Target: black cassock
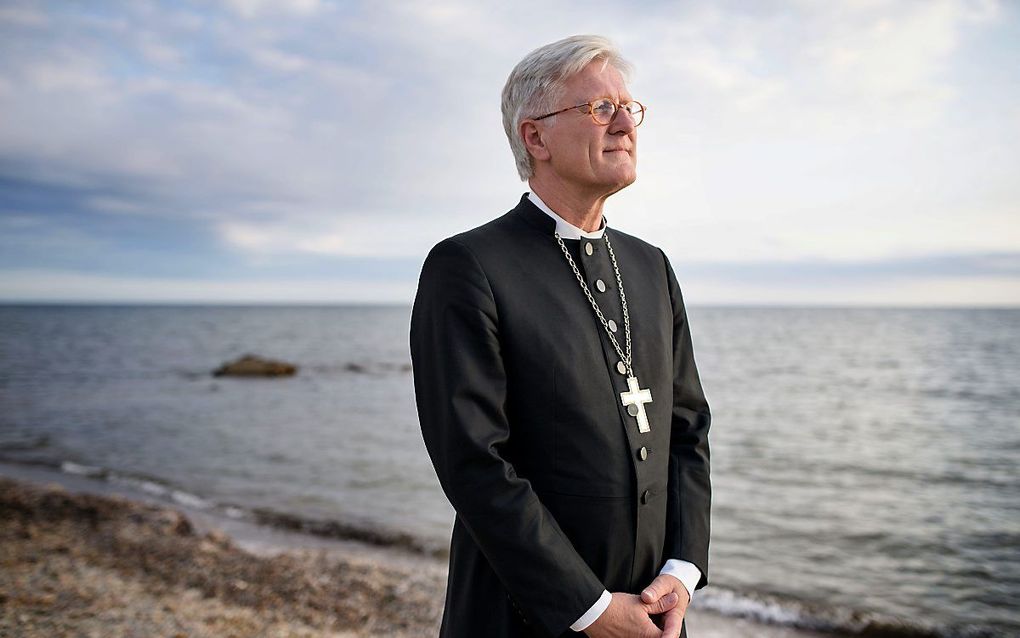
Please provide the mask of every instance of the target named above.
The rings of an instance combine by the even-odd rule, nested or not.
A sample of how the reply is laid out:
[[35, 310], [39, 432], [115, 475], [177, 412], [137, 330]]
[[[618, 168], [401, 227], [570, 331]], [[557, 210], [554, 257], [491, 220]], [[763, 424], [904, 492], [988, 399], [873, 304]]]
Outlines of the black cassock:
[[[524, 196], [516, 208], [491, 222], [438, 243], [423, 265], [411, 320], [410, 340], [417, 405], [423, 437], [441, 484], [456, 512], [451, 544], [450, 569], [441, 636], [452, 638], [577, 635], [568, 628], [597, 601], [603, 590], [638, 593], [653, 580], [668, 557], [690, 561], [703, 572], [698, 588], [707, 584], [711, 497], [708, 434], [711, 417], [695, 364], [686, 313], [677, 280], [663, 251], [613, 228], [607, 230], [621, 273], [631, 322], [634, 373], [653, 398], [645, 407], [652, 431], [643, 434], [621, 403], [620, 394], [628, 390], [627, 376], [617, 370], [620, 359], [554, 238], [555, 222]], [[564, 240], [606, 318], [618, 324], [617, 339], [625, 349], [625, 331], [617, 281], [604, 239]]]

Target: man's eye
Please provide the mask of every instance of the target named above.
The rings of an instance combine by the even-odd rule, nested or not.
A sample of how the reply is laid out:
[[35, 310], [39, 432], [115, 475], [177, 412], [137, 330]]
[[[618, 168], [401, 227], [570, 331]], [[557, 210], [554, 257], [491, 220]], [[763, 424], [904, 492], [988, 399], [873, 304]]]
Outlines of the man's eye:
[[612, 102], [606, 101], [601, 101], [594, 104], [593, 107], [594, 110], [597, 115], [608, 115], [614, 112], [615, 108]]

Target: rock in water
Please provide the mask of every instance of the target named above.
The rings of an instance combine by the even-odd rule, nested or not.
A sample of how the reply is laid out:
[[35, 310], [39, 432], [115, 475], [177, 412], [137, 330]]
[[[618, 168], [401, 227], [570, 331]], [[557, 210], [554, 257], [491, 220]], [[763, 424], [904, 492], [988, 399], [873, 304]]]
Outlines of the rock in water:
[[264, 377], [291, 376], [296, 373], [298, 367], [289, 363], [267, 359], [252, 354], [247, 354], [234, 361], [225, 363], [213, 372], [213, 376], [259, 376]]

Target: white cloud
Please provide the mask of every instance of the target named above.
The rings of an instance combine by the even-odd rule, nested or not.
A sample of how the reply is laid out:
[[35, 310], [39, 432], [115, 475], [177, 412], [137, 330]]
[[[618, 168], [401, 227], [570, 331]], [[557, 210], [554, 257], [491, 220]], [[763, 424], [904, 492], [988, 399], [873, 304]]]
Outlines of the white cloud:
[[68, 271], [26, 270], [0, 271], [0, 299], [25, 301], [110, 302], [125, 302], [256, 303], [268, 301], [282, 303], [335, 303], [352, 301], [390, 303], [407, 303], [414, 297], [414, 281], [368, 281], [356, 278], [321, 278], [303, 277], [296, 279], [222, 280], [213, 278], [191, 279], [93, 275]]
[[232, 10], [244, 18], [253, 18], [266, 15], [283, 14], [292, 14], [300, 16], [307, 16], [316, 12], [320, 7], [320, 0], [225, 0], [225, 4]]
[[28, 80], [33, 88], [45, 93], [49, 93], [65, 91], [72, 92], [97, 92], [105, 90], [110, 84], [108, 77], [93, 65], [88, 64], [85, 60], [70, 56], [60, 60], [42, 62], [25, 69]]
[[24, 7], [10, 6], [0, 7], [0, 24], [12, 25], [22, 27], [46, 27], [50, 22], [44, 13]]
[[[254, 255], [422, 255], [435, 240], [496, 216], [514, 204], [521, 191], [499, 120], [498, 95], [510, 67], [531, 47], [574, 32], [603, 32], [616, 39], [638, 68], [632, 91], [651, 108], [642, 130], [638, 184], [611, 199], [607, 208], [614, 225], [661, 243], [676, 260], [712, 261], [881, 258], [933, 252], [1011, 250], [1020, 246], [1013, 223], [1020, 187], [1007, 167], [1020, 165], [1020, 95], [1006, 83], [979, 98], [957, 65], [996, 69], [995, 50], [973, 46], [986, 28], [999, 27], [1016, 11], [994, 2], [925, 2], [789, 3], [782, 12], [712, 4], [648, 5], [622, 21], [607, 2], [579, 16], [572, 6], [534, 2], [510, 7], [461, 2], [331, 4], [237, 1], [228, 12], [130, 4], [109, 15], [47, 10], [47, 31], [9, 20], [4, 34], [22, 42], [0, 64], [0, 156], [11, 176], [81, 187], [94, 211], [200, 218], [233, 250]], [[543, 16], [537, 24], [522, 24], [533, 8]], [[977, 108], [988, 116], [964, 121]]]
[[[313, 277], [230, 280], [214, 278], [162, 278], [98, 275], [62, 270], [0, 270], [0, 301], [120, 302], [257, 303], [331, 303], [354, 302], [409, 304], [413, 299], [416, 281], [410, 277], [397, 280], [366, 279], [357, 276], [330, 278]], [[877, 278], [856, 282], [806, 284], [787, 281], [749, 284], [732, 279], [688, 275], [681, 266], [677, 270], [686, 305], [881, 305], [904, 306], [1020, 306], [1020, 279], [1007, 277], [944, 277], [919, 280], [902, 277]]]
[[150, 62], [165, 67], [180, 68], [185, 61], [185, 57], [181, 49], [165, 42], [157, 35], [150, 32], [140, 32], [138, 36], [138, 48], [141, 54]]
[[272, 48], [261, 48], [252, 52], [252, 56], [255, 61], [261, 65], [271, 70], [290, 73], [299, 72], [305, 69], [309, 66], [309, 62], [305, 57], [280, 50]]
[[354, 256], [363, 257], [422, 257], [429, 246], [443, 237], [454, 233], [468, 225], [482, 223], [486, 219], [459, 217], [455, 223], [444, 220], [437, 221], [428, 215], [394, 214], [383, 215], [366, 212], [359, 215], [332, 215], [326, 211], [302, 210], [287, 214], [279, 214], [260, 220], [257, 210], [274, 210], [278, 205], [264, 207], [255, 206], [246, 218], [230, 219], [220, 222], [217, 227], [219, 234], [229, 246], [257, 257], [272, 255], [301, 254], [334, 257]]
[[1020, 279], [1013, 277], [946, 277], [930, 279], [892, 278], [845, 283], [835, 286], [828, 283], [811, 286], [793, 285], [787, 281], [770, 284], [747, 284], [731, 279], [725, 280], [683, 276], [682, 269], [678, 274], [686, 305], [812, 305], [850, 306], [859, 305], [927, 307], [937, 306], [972, 307], [978, 306], [1009, 307], [1020, 306]]

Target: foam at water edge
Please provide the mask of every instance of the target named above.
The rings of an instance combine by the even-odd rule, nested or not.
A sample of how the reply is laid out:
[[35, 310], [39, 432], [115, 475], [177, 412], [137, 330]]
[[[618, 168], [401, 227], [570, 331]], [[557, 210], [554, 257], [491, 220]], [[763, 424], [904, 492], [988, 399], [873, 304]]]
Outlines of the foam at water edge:
[[757, 622], [846, 635], [851, 635], [914, 638], [999, 638], [1002, 634], [991, 629], [972, 627], [940, 627], [919, 621], [902, 619], [846, 608], [807, 603], [756, 593], [743, 593], [717, 586], [711, 586], [694, 594], [691, 609], [705, 609], [727, 616], [744, 618]]
[[80, 464], [68, 461], [65, 461], [60, 464], [60, 470], [66, 473], [71, 474], [92, 477], [100, 477], [104, 476], [105, 472], [102, 468]]

